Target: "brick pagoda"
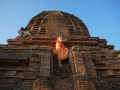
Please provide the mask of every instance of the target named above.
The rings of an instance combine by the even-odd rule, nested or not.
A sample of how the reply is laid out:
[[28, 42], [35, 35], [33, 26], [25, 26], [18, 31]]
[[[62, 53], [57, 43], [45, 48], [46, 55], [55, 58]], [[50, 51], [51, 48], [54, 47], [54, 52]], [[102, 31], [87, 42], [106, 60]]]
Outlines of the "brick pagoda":
[[[8, 44], [0, 44], [0, 90], [120, 90], [120, 51], [118, 51], [114, 50], [114, 45], [107, 45], [107, 41], [106, 39], [102, 39], [98, 37], [91, 37], [87, 28], [85, 24], [77, 17], [71, 14], [61, 11], [44, 11], [39, 14], [35, 16], [31, 19], [26, 27], [30, 29], [32, 34], [30, 37], [26, 36], [22, 37], [18, 36], [16, 38], [12, 39], [7, 39]], [[59, 68], [58, 66], [57, 57], [53, 52], [55, 48], [55, 42], [58, 34], [67, 35], [68, 39], [64, 44], [69, 50], [69, 58], [63, 61], [62, 62], [63, 68]]]

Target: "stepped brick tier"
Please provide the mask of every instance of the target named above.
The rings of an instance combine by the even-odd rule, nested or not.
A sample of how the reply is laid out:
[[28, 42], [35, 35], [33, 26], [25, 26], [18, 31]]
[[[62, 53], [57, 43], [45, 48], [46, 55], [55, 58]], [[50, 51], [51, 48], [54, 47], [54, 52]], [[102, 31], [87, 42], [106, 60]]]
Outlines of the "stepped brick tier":
[[[67, 12], [57, 11], [44, 11], [39, 14], [35, 16], [31, 19], [26, 27], [30, 29], [32, 34], [31, 36], [26, 36], [22, 37], [18, 36], [16, 38], [7, 40], [8, 44], [0, 44], [0, 90], [120, 90], [120, 51], [114, 50], [114, 45], [107, 45], [107, 41], [106, 39], [102, 39], [98, 37], [91, 37], [87, 28], [83, 22], [77, 17], [71, 14], [65, 13]], [[63, 61], [62, 60], [63, 68], [59, 68], [58, 65], [57, 56], [52, 52], [55, 48], [55, 42], [58, 35], [66, 35], [68, 39], [64, 44], [69, 50], [69, 58]]]

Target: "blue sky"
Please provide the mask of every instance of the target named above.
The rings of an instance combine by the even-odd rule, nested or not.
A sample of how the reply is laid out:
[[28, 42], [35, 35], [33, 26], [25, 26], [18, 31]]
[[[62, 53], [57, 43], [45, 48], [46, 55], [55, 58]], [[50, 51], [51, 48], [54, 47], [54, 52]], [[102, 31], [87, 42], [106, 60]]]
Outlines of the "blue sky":
[[120, 50], [120, 9], [120, 0], [0, 0], [0, 44], [7, 44], [7, 39], [13, 39], [18, 36], [17, 30], [18, 31], [22, 26], [24, 27], [27, 25], [31, 18], [40, 13], [43, 11], [53, 10], [57, 10], [67, 12], [71, 14], [73, 14], [82, 20], [86, 25], [88, 29], [91, 36], [92, 37], [98, 37], [102, 39], [106, 39], [107, 41], [107, 45], [113, 45], [116, 47], [113, 49], [118, 50]]

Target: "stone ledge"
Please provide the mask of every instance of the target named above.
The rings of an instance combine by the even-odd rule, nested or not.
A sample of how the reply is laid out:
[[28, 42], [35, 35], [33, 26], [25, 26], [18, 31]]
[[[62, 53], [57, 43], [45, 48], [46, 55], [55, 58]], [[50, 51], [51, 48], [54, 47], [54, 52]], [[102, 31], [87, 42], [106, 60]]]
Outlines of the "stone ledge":
[[31, 39], [34, 40], [50, 40], [52, 38], [48, 37], [44, 37], [36, 36], [31, 36]]
[[113, 50], [114, 49], [114, 45], [106, 45], [106, 47]]
[[23, 68], [19, 67], [21, 68], [17, 67], [0, 67], [0, 71], [6, 71], [10, 70], [15, 71], [15, 70], [19, 71], [23, 71], [29, 69], [27, 68]]
[[81, 45], [90, 46], [95, 46], [99, 43], [96, 41], [68, 41], [64, 43], [66, 46], [71, 46], [80, 45], [83, 46]]
[[120, 68], [116, 67], [118, 68], [96, 68], [94, 69], [101, 70], [120, 70]]
[[7, 42], [19, 42], [19, 40], [15, 39], [7, 39]]
[[21, 76], [8, 76], [10, 77], [6, 76], [0, 76], [0, 78], [5, 78], [18, 79], [25, 79], [32, 80], [33, 78], [33, 80], [37, 77], [32, 76], [28, 77], [30, 76], [25, 77]]

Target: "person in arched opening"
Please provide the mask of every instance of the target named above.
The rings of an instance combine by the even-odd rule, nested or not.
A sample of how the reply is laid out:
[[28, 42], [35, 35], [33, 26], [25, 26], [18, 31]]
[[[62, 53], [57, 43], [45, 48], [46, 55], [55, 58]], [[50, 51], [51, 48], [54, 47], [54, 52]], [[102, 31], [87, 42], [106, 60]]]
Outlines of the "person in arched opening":
[[23, 36], [27, 36], [25, 35], [30, 36], [31, 34], [31, 33], [29, 29], [27, 28], [24, 29], [22, 26], [20, 30], [18, 30], [19, 35], [22, 37]]
[[56, 48], [54, 53], [57, 54], [58, 58], [58, 66], [60, 67], [64, 67], [61, 65], [61, 61], [66, 59], [67, 57], [68, 59], [68, 49], [64, 46], [63, 42], [64, 42], [68, 39], [62, 35], [60, 35], [57, 37], [56, 44]]

